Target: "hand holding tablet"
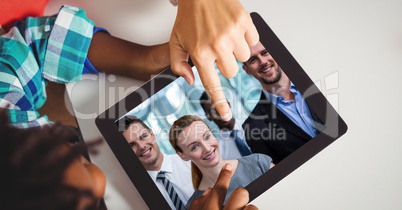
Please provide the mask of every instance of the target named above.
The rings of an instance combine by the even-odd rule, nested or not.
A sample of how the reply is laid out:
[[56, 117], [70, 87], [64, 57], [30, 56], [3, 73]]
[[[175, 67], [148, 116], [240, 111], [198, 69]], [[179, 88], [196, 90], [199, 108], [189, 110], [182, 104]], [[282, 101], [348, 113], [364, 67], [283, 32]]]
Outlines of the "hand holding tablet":
[[190, 210], [205, 209], [242, 209], [246, 210], [259, 209], [253, 205], [246, 205], [249, 201], [249, 196], [248, 191], [243, 188], [238, 188], [233, 192], [224, 206], [223, 205], [224, 199], [228, 190], [229, 185], [231, 178], [233, 174], [232, 171], [232, 167], [230, 164], [226, 164], [222, 169], [219, 175], [218, 179], [213, 188], [206, 190], [202, 196], [198, 198], [193, 201], [191, 207], [190, 205]]
[[214, 65], [216, 63], [220, 71], [225, 77], [230, 78], [236, 76], [238, 69], [236, 59], [240, 61], [246, 61], [249, 57], [250, 53], [249, 46], [253, 46], [258, 42], [259, 36], [248, 12], [242, 6], [238, 0], [226, 0], [222, 1], [208, 0], [202, 1], [179, 1], [177, 15], [170, 39], [170, 55], [172, 71], [176, 74], [183, 77], [191, 86], [194, 82], [194, 76], [190, 66], [187, 62], [190, 55], [192, 61], [197, 68], [202, 82], [208, 94], [211, 98], [220, 116], [227, 121], [231, 118], [232, 114], [223, 92], [219, 78]]

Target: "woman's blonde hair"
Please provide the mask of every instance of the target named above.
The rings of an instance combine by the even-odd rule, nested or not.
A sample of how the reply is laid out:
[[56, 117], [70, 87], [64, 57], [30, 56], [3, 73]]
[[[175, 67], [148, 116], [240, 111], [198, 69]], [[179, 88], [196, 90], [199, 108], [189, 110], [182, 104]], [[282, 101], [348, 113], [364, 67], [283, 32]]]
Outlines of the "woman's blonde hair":
[[[169, 132], [169, 140], [172, 146], [178, 154], [179, 152], [183, 154], [183, 150], [178, 146], [178, 137], [183, 130], [194, 122], [199, 121], [205, 123], [200, 117], [192, 115], [185, 115], [175, 121], [172, 126]], [[200, 183], [203, 176], [199, 168], [192, 162], [191, 163], [191, 167], [192, 181], [194, 189], [198, 189]], [[209, 128], [207, 124], [205, 125]]]

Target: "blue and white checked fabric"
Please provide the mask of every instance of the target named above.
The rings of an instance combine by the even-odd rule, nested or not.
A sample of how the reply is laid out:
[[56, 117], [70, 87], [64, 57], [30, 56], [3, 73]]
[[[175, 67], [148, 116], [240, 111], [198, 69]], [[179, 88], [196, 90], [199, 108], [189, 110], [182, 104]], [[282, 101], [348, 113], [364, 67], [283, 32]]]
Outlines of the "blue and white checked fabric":
[[46, 100], [46, 79], [53, 82], [64, 83], [81, 80], [84, 64], [92, 37], [93, 33], [93, 22], [87, 18], [84, 10], [78, 8], [67, 6], [63, 6], [57, 15], [46, 17], [41, 17], [35, 18], [29, 17], [22, 21], [17, 22], [12, 29], [0, 37], [0, 107], [8, 108], [11, 123], [17, 127], [24, 128], [28, 127], [39, 126], [50, 123], [46, 116], [40, 116], [37, 110], [43, 105]]

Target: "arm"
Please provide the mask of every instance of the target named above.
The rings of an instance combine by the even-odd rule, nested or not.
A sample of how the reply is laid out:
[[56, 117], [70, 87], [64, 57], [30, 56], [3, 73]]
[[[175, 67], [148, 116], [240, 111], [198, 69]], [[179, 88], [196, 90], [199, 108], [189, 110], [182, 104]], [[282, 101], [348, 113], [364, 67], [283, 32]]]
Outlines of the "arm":
[[88, 53], [88, 57], [91, 62], [98, 70], [106, 73], [120, 75], [142, 80], [148, 80], [151, 76], [159, 73], [170, 64], [169, 49], [168, 43], [151, 46], [145, 46], [117, 38], [103, 32], [96, 32], [93, 36]]
[[174, 72], [179, 75], [184, 77], [190, 85], [194, 83], [194, 76], [187, 62], [190, 56], [199, 73], [201, 80], [217, 111], [222, 118], [227, 121], [231, 119], [232, 114], [223, 92], [218, 75], [214, 67], [215, 61], [222, 75], [229, 78], [233, 77], [237, 74], [238, 66], [236, 60], [245, 61], [249, 58], [250, 54], [249, 46], [257, 44], [259, 36], [248, 12], [246, 11], [238, 0], [178, 0], [178, 12], [171, 36], [170, 41], [171, 65]]
[[196, 199], [191, 203], [190, 210], [206, 209], [219, 210], [217, 209], [229, 210], [233, 209], [254, 210], [258, 208], [253, 205], [247, 205], [249, 199], [249, 195], [247, 190], [243, 188], [238, 188], [234, 190], [226, 202], [225, 207], [223, 205], [225, 198], [230, 182], [231, 178], [233, 174], [232, 171], [232, 167], [230, 164], [226, 164], [222, 169], [216, 182], [213, 188], [209, 188], [204, 192], [202, 196]]

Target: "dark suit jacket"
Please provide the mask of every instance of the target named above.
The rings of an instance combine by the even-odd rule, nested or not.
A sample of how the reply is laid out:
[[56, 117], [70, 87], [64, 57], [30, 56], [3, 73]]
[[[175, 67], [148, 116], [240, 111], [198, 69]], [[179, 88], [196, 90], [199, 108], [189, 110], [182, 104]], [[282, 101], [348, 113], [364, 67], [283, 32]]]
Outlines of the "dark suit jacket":
[[[243, 128], [245, 132], [245, 137], [248, 144], [253, 153], [262, 153], [270, 156], [275, 164], [282, 160], [309, 140], [313, 138], [299, 127], [281, 111], [273, 104], [268, 101], [264, 92], [261, 92], [260, 100], [249, 116], [243, 124]], [[316, 115], [311, 112], [312, 117]]]

